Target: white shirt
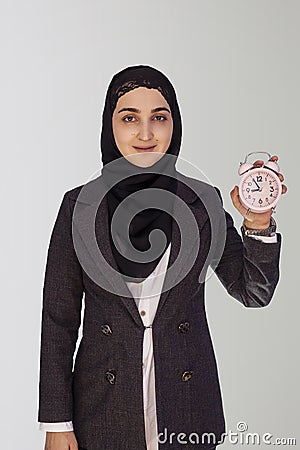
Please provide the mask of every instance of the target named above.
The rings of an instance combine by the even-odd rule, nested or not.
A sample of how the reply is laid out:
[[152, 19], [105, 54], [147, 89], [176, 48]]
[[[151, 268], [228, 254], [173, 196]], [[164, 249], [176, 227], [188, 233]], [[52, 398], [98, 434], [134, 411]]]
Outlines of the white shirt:
[[[170, 255], [171, 242], [153, 272], [141, 283], [127, 282], [126, 283], [134, 298], [144, 325], [148, 327], [144, 330], [143, 351], [143, 390], [144, 408], [145, 430], [147, 450], [158, 450], [158, 438], [155, 391], [154, 358], [153, 347], [152, 330], [151, 326], [156, 312]], [[67, 422], [39, 423], [39, 429], [43, 431], [61, 432], [64, 431], [73, 431], [73, 426], [72, 421]], [[277, 235], [269, 237], [259, 236], [248, 236], [255, 239], [260, 240], [266, 243], [272, 243], [277, 242]]]

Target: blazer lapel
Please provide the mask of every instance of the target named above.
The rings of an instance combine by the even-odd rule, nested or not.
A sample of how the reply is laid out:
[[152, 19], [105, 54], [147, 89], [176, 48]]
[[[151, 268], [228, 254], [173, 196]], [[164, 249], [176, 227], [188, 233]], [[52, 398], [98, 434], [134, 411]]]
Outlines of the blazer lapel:
[[[176, 195], [184, 201], [184, 203], [189, 205], [189, 209], [194, 213], [197, 224], [197, 233], [194, 234], [191, 232], [186, 233], [184, 239], [185, 239], [184, 244], [187, 248], [184, 248], [181, 258], [180, 268], [176, 275], [172, 275], [172, 265], [175, 264], [183, 243], [181, 233], [178, 225], [176, 224], [172, 228], [171, 249], [165, 279], [163, 285], [161, 294], [154, 320], [156, 320], [165, 304], [173, 288], [164, 290], [169, 283], [175, 288], [180, 281], [179, 278], [185, 267], [189, 266], [191, 257], [193, 261], [198, 256], [199, 240], [199, 236], [198, 234], [208, 217], [205, 209], [202, 204], [198, 205], [198, 208], [194, 208], [192, 205], [198, 198], [197, 194], [187, 189], [185, 182], [184, 184], [179, 184]], [[185, 213], [180, 207], [180, 203], [176, 200], [174, 206], [174, 218], [180, 218], [181, 222], [185, 225], [185, 229], [191, 228], [190, 216]], [[183, 176], [178, 176], [183, 181], [187, 179]], [[186, 290], [187, 296], [189, 287], [187, 285]], [[186, 184], [191, 185], [191, 183]]]
[[139, 326], [143, 326], [143, 323], [138, 311], [138, 309], [134, 299], [126, 283], [120, 273], [112, 251], [110, 240], [109, 231], [109, 223], [107, 201], [107, 197], [105, 197], [98, 211], [95, 231], [98, 242], [101, 242], [101, 247], [102, 253], [107, 262], [116, 272], [112, 272], [108, 279], [113, 289], [117, 286], [119, 291], [123, 292], [125, 291], [128, 295], [124, 296], [118, 295], [121, 300], [131, 315], [134, 320]]

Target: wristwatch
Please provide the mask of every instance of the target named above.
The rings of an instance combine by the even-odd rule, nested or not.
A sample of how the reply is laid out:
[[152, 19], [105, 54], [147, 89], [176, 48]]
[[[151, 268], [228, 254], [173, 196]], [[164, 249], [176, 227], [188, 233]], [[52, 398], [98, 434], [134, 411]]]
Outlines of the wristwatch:
[[272, 236], [272, 234], [276, 232], [276, 226], [277, 228], [276, 222], [272, 216], [270, 219], [270, 225], [268, 228], [264, 229], [251, 229], [247, 228], [243, 223], [243, 226], [241, 228], [242, 234], [244, 237], [244, 235], [248, 236], [252, 235], [261, 236]]

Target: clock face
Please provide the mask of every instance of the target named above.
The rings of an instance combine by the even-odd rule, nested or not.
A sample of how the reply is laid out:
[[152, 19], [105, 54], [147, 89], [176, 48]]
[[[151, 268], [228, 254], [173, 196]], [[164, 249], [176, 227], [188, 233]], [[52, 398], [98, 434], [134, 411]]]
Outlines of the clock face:
[[256, 212], [263, 212], [275, 206], [280, 198], [282, 190], [282, 185], [277, 175], [273, 171], [266, 168], [254, 168], [245, 173], [240, 181], [239, 190], [240, 199], [244, 206]]

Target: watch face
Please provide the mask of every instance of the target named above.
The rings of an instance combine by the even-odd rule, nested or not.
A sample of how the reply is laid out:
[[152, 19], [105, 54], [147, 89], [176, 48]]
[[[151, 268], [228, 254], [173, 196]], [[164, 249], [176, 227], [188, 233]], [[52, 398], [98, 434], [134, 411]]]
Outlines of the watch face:
[[256, 212], [263, 212], [276, 205], [281, 195], [282, 189], [281, 183], [277, 175], [272, 171], [266, 168], [254, 168], [245, 173], [240, 181], [239, 190], [240, 199], [244, 206]]

